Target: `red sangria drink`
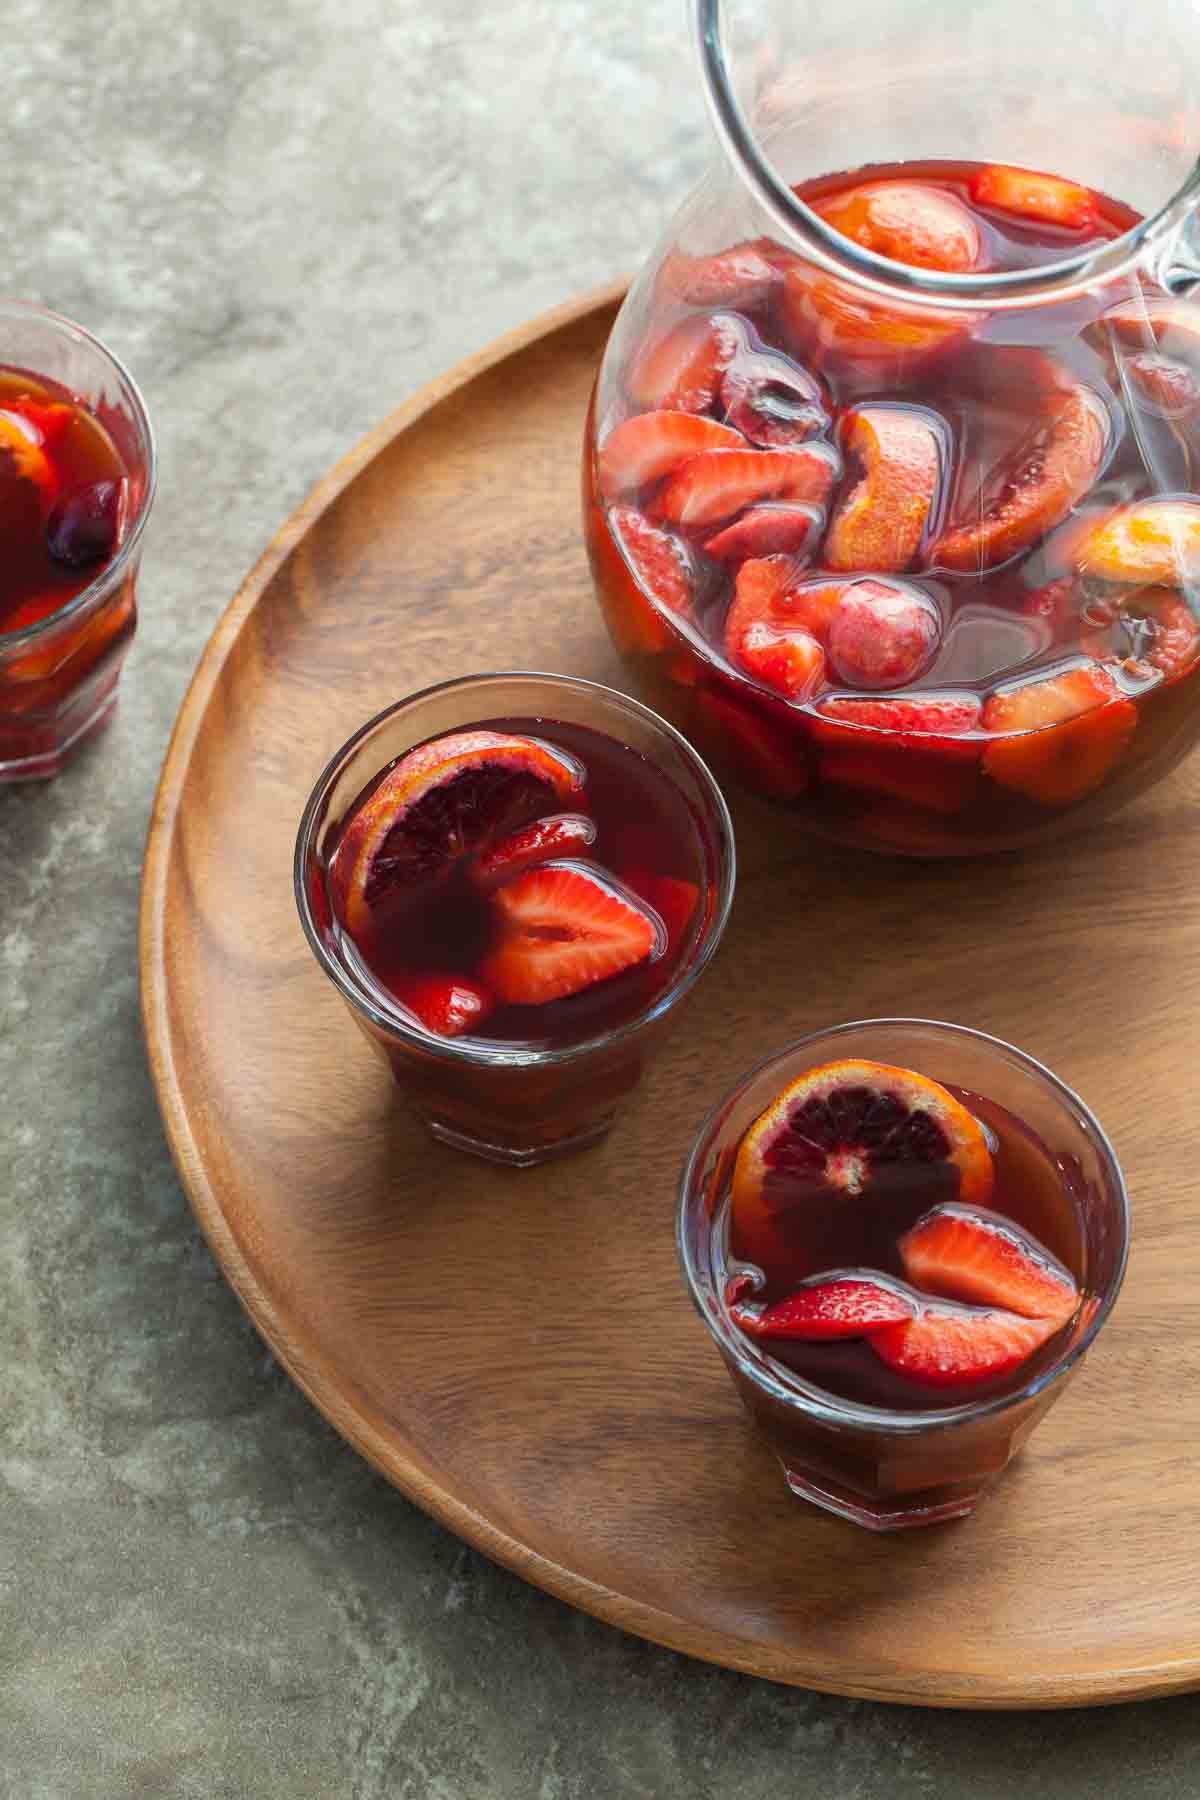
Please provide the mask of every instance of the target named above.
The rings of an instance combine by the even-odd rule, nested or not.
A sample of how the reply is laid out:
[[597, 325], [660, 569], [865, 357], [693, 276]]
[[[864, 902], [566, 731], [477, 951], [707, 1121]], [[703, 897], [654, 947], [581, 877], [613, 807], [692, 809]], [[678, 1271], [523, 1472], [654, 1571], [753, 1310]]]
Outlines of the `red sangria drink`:
[[[721, 769], [835, 841], [917, 855], [985, 852], [1054, 835], [1068, 817], [1095, 818], [1166, 772], [1200, 734], [1200, 302], [1174, 295], [1175, 268], [1144, 250], [1149, 231], [1138, 208], [1073, 176], [983, 160], [886, 160], [786, 183], [772, 157], [799, 93], [820, 116], [819, 88], [803, 55], [805, 8], [752, 5], [798, 53], [796, 84], [762, 82], [763, 143], [752, 142], [720, 61], [718, 0], [699, 0], [704, 74], [737, 182], [700, 191], [627, 300], [605, 355], [584, 440], [584, 522], [596, 586], [614, 641], [647, 694]], [[880, 84], [856, 84], [857, 52], [846, 45], [847, 69], [827, 72], [832, 97], [845, 76], [846, 143], [874, 139]]]
[[[775, 1450], [793, 1492], [874, 1529], [933, 1522], [966, 1513], [1028, 1435], [1097, 1330], [1120, 1285], [1128, 1228], [1123, 1185], [1107, 1144], [1076, 1098], [1020, 1053], [976, 1033], [915, 1021], [880, 1021], [845, 1027], [796, 1046], [753, 1073], [708, 1125], [685, 1183], [680, 1242], [694, 1298], [721, 1347], [743, 1400]], [[877, 1059], [884, 1043], [916, 1052], [905, 1064]]]
[[302, 915], [314, 949], [438, 1137], [505, 1162], [530, 1163], [594, 1141], [609, 1127], [616, 1101], [636, 1083], [647, 1049], [716, 946], [733, 888], [732, 837], [716, 785], [688, 746], [644, 708], [593, 684], [548, 676], [486, 676], [448, 684], [381, 714], [330, 765], [302, 826], [297, 871]]
[[149, 425], [137, 390], [106, 351], [78, 327], [32, 307], [3, 302], [0, 306], [0, 355], [10, 352], [14, 361], [0, 364], [0, 711], [0, 781], [38, 778], [56, 773], [67, 756], [112, 715], [120, 669], [136, 626], [135, 587], [142, 532], [153, 495], [154, 457]]

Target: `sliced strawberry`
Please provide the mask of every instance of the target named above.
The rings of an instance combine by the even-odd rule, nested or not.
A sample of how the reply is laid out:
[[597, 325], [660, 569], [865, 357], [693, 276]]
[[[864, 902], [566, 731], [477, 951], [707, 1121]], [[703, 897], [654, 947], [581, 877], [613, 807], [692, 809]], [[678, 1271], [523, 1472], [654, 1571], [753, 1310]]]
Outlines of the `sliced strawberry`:
[[604, 518], [593, 508], [588, 513], [588, 545], [597, 582], [614, 640], [623, 655], [661, 655], [677, 640], [662, 611], [684, 617], [691, 615], [697, 576], [692, 553], [679, 539], [652, 523], [634, 508], [620, 506], [611, 508]]
[[424, 973], [394, 984], [393, 989], [397, 999], [414, 1014], [428, 1030], [438, 1035], [454, 1037], [477, 1029], [495, 1007], [494, 997], [478, 981], [456, 975]]
[[979, 728], [979, 701], [973, 696], [935, 696], [919, 699], [861, 700], [835, 697], [821, 702], [810, 717], [814, 736], [819, 746], [821, 780], [866, 793], [877, 793], [946, 817], [964, 811], [975, 795], [980, 744], [972, 734]]
[[926, 1307], [915, 1319], [882, 1327], [868, 1336], [872, 1348], [888, 1366], [913, 1381], [941, 1388], [954, 1388], [994, 1380], [1016, 1369], [1061, 1328], [1062, 1319], [1026, 1318], [1001, 1310], [978, 1310], [947, 1305]]
[[692, 729], [698, 741], [711, 747], [711, 754], [724, 760], [750, 791], [778, 800], [795, 799], [809, 784], [809, 769], [801, 746], [796, 737], [765, 719], [749, 699], [743, 701], [728, 692], [700, 688], [695, 695]]
[[893, 746], [936, 753], [966, 762], [978, 760], [981, 744], [972, 736], [980, 727], [980, 701], [973, 695], [949, 695], [924, 695], [918, 699], [893, 697], [884, 699], [832, 698], [822, 701], [812, 715], [813, 732], [818, 742], [835, 747]]
[[708, 257], [693, 256], [674, 250], [663, 263], [658, 279], [659, 291], [677, 300], [696, 306], [752, 305], [766, 295], [778, 278], [779, 271], [754, 243], [742, 243]]
[[822, 508], [827, 505], [840, 462], [831, 445], [821, 442], [790, 450], [709, 448], [681, 463], [665, 482], [652, 507], [655, 515], [687, 529], [719, 524], [753, 503], [774, 499], [802, 501]]
[[698, 887], [693, 883], [679, 878], [638, 870], [630, 870], [625, 876], [626, 884], [656, 911], [666, 927], [670, 943], [678, 944], [693, 919], [700, 896]]
[[844, 577], [815, 576], [806, 570], [803, 557], [776, 555], [745, 562], [739, 572], [734, 604], [726, 621], [726, 648], [736, 643], [740, 629], [757, 619], [781, 629], [805, 630], [823, 648], [828, 644], [831, 628], [848, 586]]
[[824, 644], [846, 586], [844, 579], [807, 578], [803, 557], [776, 554], [747, 560], [737, 572], [734, 601], [726, 622], [726, 647], [732, 651], [743, 629], [753, 622], [769, 623], [780, 629], [799, 627]]
[[767, 624], [754, 622], [742, 631], [738, 641], [737, 662], [745, 671], [788, 700], [801, 700], [817, 687], [824, 672], [824, 653], [815, 639], [799, 629], [780, 631]]
[[1097, 222], [1097, 205], [1095, 193], [1086, 187], [1060, 178], [1012, 166], [992, 165], [981, 171], [972, 181], [971, 196], [976, 204], [1027, 219], [1077, 230], [1089, 228]]
[[821, 508], [797, 502], [769, 502], [749, 509], [705, 542], [705, 552], [719, 561], [735, 562], [787, 552], [808, 562], [817, 548], [825, 515]]
[[711, 316], [691, 316], [678, 323], [664, 335], [648, 343], [637, 356], [628, 382], [632, 399], [642, 409], [667, 409], [693, 413], [705, 413], [716, 397], [722, 374], [745, 338], [740, 322], [730, 315], [718, 313]]
[[583, 863], [568, 861], [547, 863], [527, 871], [499, 888], [494, 895], [499, 940], [480, 965], [483, 977], [500, 999], [509, 1004], [540, 1005], [578, 992], [644, 961], [661, 947], [655, 922], [625, 893], [609, 883], [599, 871]]
[[745, 439], [728, 427], [686, 411], [660, 410], [640, 414], [619, 425], [608, 437], [598, 456], [599, 487], [608, 498], [631, 497], [654, 485], [680, 463], [702, 452], [722, 449], [728, 452], [745, 451]]
[[[824, 670], [824, 652], [812, 626], [822, 620], [820, 606], [807, 606], [806, 584], [797, 580], [801, 566], [795, 558], [779, 555], [745, 562], [738, 573], [734, 598], [725, 623], [725, 648], [732, 662], [789, 700], [802, 698], [814, 689]], [[822, 595], [826, 584], [819, 584]]]
[[756, 1339], [817, 1341], [865, 1336], [882, 1326], [913, 1319], [917, 1311], [917, 1300], [899, 1287], [855, 1275], [824, 1276], [801, 1286], [785, 1299], [761, 1309], [734, 1302], [729, 1309], [732, 1320], [742, 1330]]
[[983, 768], [996, 782], [1047, 805], [1066, 805], [1085, 796], [1103, 781], [1127, 745], [1137, 723], [1137, 708], [1102, 667], [1090, 662], [1054, 677], [993, 694], [986, 703], [982, 719], [983, 731], [993, 735], [984, 752]]
[[899, 1239], [898, 1247], [905, 1272], [918, 1288], [929, 1293], [984, 1306], [1001, 1307], [1026, 1317], [1064, 1321], [1074, 1313], [1079, 1299], [1078, 1287], [1068, 1271], [1039, 1243], [1008, 1220], [981, 1209], [951, 1203], [932, 1209]]
[[644, 515], [629, 507], [613, 507], [609, 515], [609, 522], [623, 556], [643, 591], [670, 611], [687, 617], [691, 612], [695, 582], [693, 562], [689, 550], [681, 541], [648, 520]]
[[550, 860], [583, 855], [596, 840], [596, 825], [584, 814], [567, 813], [552, 815], [536, 820], [476, 857], [468, 871], [474, 885], [486, 891], [495, 888], [524, 870]]

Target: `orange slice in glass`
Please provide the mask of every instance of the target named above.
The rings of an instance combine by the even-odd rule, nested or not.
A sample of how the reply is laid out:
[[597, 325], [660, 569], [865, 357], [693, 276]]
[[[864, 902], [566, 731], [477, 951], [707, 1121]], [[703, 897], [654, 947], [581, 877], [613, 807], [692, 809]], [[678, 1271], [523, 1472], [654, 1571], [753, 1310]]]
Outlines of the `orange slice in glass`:
[[330, 865], [331, 896], [344, 926], [354, 935], [366, 928], [377, 908], [394, 903], [412, 891], [446, 879], [461, 858], [480, 856], [524, 825], [545, 814], [560, 811], [583, 792], [584, 772], [576, 761], [541, 740], [475, 728], [439, 737], [415, 748], [390, 768], [348, 819]]

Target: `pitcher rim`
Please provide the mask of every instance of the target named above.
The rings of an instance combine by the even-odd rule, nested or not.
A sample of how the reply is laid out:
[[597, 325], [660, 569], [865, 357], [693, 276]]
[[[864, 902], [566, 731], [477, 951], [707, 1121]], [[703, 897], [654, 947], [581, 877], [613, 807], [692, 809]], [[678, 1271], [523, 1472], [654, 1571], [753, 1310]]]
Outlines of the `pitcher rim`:
[[[695, 0], [694, 29], [706, 102], [718, 139], [732, 164], [789, 246], [797, 248], [816, 267], [881, 297], [925, 309], [951, 302], [958, 311], [999, 311], [1069, 299], [1098, 284], [1111, 282], [1139, 267], [1161, 265], [1186, 219], [1200, 203], [1200, 157], [1176, 192], [1161, 207], [1115, 238], [1037, 268], [968, 274], [930, 270], [901, 263], [862, 247], [833, 228], [791, 190], [763, 154], [732, 86], [721, 33], [721, 0]], [[1200, 277], [1200, 268], [1183, 268], [1192, 281]]]

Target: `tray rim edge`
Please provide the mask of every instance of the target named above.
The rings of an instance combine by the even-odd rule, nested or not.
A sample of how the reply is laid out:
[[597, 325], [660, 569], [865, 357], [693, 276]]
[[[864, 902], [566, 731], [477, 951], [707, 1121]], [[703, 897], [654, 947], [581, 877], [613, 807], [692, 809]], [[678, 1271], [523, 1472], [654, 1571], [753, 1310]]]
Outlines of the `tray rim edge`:
[[273, 535], [220, 615], [192, 673], [170, 734], [149, 817], [140, 888], [138, 943], [140, 1012], [152, 1084], [175, 1167], [200, 1230], [245, 1313], [307, 1399], [347, 1442], [410, 1501], [478, 1550], [527, 1582], [618, 1629], [678, 1653], [778, 1683], [856, 1699], [941, 1709], [1019, 1711], [1130, 1703], [1200, 1688], [1200, 1657], [1182, 1657], [1128, 1669], [1047, 1677], [1034, 1692], [1012, 1680], [971, 1677], [891, 1686], [886, 1674], [854, 1681], [834, 1678], [816, 1665], [802, 1668], [766, 1655], [759, 1641], [705, 1628], [700, 1642], [693, 1623], [572, 1571], [494, 1525], [426, 1473], [406, 1445], [403, 1455], [364, 1395], [355, 1410], [344, 1401], [345, 1384], [295, 1340], [235, 1239], [195, 1143], [176, 1070], [167, 1004], [165, 900], [180, 804], [198, 734], [233, 647], [281, 567], [320, 518], [389, 444], [462, 387], [543, 339], [621, 302], [629, 281], [621, 276], [536, 314], [454, 364], [399, 404], [328, 469]]

